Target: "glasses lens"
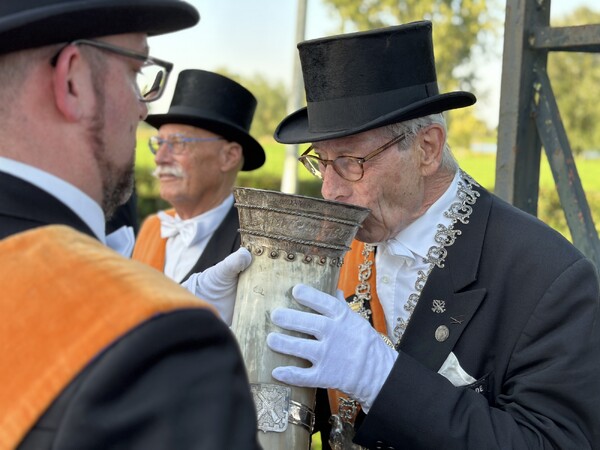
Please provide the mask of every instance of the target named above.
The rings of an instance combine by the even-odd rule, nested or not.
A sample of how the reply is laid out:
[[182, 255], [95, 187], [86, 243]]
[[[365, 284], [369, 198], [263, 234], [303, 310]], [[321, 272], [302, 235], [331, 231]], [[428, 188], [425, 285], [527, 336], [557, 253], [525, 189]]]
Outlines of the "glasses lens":
[[349, 181], [357, 181], [361, 179], [363, 175], [363, 169], [362, 165], [354, 158], [350, 157], [340, 156], [334, 160], [333, 164], [334, 168], [339, 175], [343, 178]]
[[322, 171], [325, 167], [320, 161], [320, 160], [311, 155], [307, 155], [302, 158], [303, 165], [308, 169], [310, 173], [319, 178], [322, 178]]
[[162, 93], [166, 82], [166, 70], [160, 66], [152, 63], [148, 63], [142, 67], [138, 73], [137, 78], [137, 84], [139, 93], [143, 101], [148, 102], [158, 99]]
[[163, 142], [163, 140], [158, 136], [151, 136], [148, 143], [150, 150], [155, 155], [158, 151]]

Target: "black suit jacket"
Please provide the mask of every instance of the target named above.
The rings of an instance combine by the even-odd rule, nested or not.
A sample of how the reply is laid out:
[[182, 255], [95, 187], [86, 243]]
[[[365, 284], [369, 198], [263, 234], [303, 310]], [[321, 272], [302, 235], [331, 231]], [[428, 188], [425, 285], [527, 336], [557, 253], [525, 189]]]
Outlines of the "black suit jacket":
[[[435, 268], [430, 275], [403, 337], [397, 362], [354, 439], [361, 445], [374, 448], [445, 449], [533, 449], [544, 448], [577, 449], [600, 448], [600, 360], [599, 291], [596, 270], [594, 265], [560, 235], [536, 219], [482, 190], [468, 224], [457, 225], [462, 233], [448, 251], [444, 268]], [[470, 386], [458, 388], [436, 373], [450, 352], [454, 352], [463, 369], [479, 381]], [[439, 326], [446, 326], [450, 332], [446, 340], [438, 341], [435, 336]], [[445, 301], [445, 313], [433, 312], [432, 303], [436, 299]]]
[[0, 171], [0, 239], [4, 238], [13, 234], [49, 224], [60, 224], [69, 226], [83, 233], [94, 237], [92, 230], [70, 208], [50, 194], [21, 179]]
[[[133, 329], [102, 352], [66, 387], [45, 412], [40, 411], [40, 418], [20, 444], [20, 449], [209, 449], [259, 449], [256, 437], [256, 415], [241, 354], [233, 335], [223, 322], [207, 309], [194, 309], [162, 314]], [[29, 183], [0, 172], [0, 234], [2, 238], [33, 228], [50, 224], [65, 224], [91, 236], [91, 231], [70, 209], [53, 197]], [[74, 283], [78, 283], [76, 274], [66, 274]], [[123, 264], [134, 264], [124, 259]], [[11, 376], [7, 369], [4, 376]]]

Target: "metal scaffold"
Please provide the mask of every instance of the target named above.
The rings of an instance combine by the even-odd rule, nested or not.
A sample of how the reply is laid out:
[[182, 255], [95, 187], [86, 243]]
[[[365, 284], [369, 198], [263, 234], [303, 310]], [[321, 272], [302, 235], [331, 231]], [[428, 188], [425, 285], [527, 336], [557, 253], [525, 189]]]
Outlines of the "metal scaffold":
[[600, 24], [563, 27], [550, 27], [550, 0], [507, 0], [501, 90], [495, 194], [527, 212], [537, 216], [541, 151], [543, 146], [549, 163], [563, 210], [575, 245], [600, 268], [600, 242], [583, 188], [565, 129], [563, 125], [547, 72], [548, 53], [552, 51], [585, 52], [600, 52]]

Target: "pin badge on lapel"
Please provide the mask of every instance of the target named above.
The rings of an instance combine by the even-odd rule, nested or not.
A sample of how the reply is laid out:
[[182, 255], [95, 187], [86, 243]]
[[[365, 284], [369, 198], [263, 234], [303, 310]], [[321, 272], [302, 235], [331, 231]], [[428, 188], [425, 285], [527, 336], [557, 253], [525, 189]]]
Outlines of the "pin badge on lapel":
[[455, 317], [450, 317], [451, 320], [451, 324], [456, 324], [461, 325], [465, 319], [465, 315], [459, 315]]
[[449, 331], [448, 327], [444, 325], [441, 325], [436, 329], [435, 334], [435, 339], [439, 342], [443, 342], [448, 339], [449, 335]]
[[445, 301], [443, 300], [434, 299], [433, 302], [432, 311], [439, 314], [444, 313], [446, 310], [445, 305]]

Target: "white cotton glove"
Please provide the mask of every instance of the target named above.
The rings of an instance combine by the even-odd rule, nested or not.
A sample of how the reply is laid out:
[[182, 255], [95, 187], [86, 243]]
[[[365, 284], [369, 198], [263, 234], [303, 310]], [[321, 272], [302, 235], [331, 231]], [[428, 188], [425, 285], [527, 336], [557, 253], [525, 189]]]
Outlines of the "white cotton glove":
[[222, 319], [229, 325], [231, 325], [237, 289], [238, 275], [250, 265], [252, 258], [250, 253], [246, 248], [242, 247], [235, 252], [231, 254], [215, 265], [199, 273], [192, 274], [182, 285], [186, 289], [199, 298], [206, 301], [216, 307]]
[[272, 311], [271, 318], [272, 322], [282, 328], [307, 334], [317, 339], [295, 337], [280, 333], [270, 333], [267, 337], [267, 344], [274, 351], [309, 360], [313, 365], [309, 369], [292, 366], [278, 367], [272, 371], [272, 376], [282, 382], [296, 386], [328, 388], [338, 389], [360, 402], [365, 412], [369, 410], [391, 370], [398, 356], [397, 352], [385, 343], [379, 334], [366, 319], [351, 310], [343, 298], [337, 298], [306, 285], [299, 284], [293, 288], [292, 294], [297, 302], [322, 314], [317, 314], [286, 308], [278, 308]]

